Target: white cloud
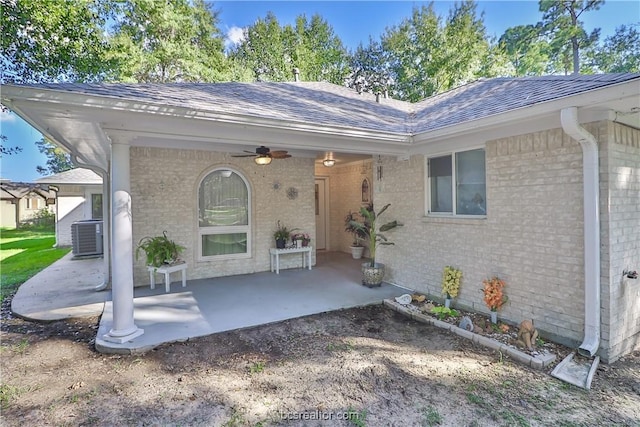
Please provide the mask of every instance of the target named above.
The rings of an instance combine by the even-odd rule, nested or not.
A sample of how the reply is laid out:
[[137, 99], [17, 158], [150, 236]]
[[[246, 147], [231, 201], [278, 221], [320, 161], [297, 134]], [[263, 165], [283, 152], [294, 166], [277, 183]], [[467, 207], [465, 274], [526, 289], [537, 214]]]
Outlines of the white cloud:
[[242, 42], [245, 38], [244, 28], [233, 26], [228, 30], [226, 35], [225, 44], [227, 48], [234, 46]]
[[16, 120], [16, 116], [13, 112], [7, 111], [0, 111], [0, 121], [3, 122], [15, 122]]

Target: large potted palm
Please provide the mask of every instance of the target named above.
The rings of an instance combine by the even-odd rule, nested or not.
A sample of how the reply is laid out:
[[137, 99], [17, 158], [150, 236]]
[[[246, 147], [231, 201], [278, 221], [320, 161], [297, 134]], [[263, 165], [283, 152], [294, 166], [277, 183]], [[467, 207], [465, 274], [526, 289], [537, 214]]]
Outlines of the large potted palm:
[[370, 261], [362, 264], [363, 280], [363, 285], [370, 287], [380, 286], [383, 280], [385, 272], [385, 268], [384, 264], [376, 262], [376, 250], [379, 245], [394, 245], [383, 233], [402, 225], [396, 220], [388, 222], [378, 227], [379, 216], [389, 208], [390, 204], [386, 204], [377, 214], [373, 209], [369, 209], [362, 207], [360, 211], [363, 221], [351, 220], [353, 227], [363, 232], [368, 239], [370, 257]]

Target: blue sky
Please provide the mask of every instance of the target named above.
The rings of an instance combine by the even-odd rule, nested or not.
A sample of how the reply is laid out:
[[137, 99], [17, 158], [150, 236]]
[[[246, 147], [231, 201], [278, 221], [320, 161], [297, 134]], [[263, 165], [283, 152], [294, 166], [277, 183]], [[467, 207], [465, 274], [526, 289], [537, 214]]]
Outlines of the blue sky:
[[[348, 49], [355, 49], [360, 42], [366, 45], [370, 36], [376, 39], [389, 27], [394, 26], [410, 15], [413, 7], [429, 3], [414, 1], [216, 1], [213, 7], [219, 11], [220, 29], [231, 37], [239, 33], [238, 29], [252, 24], [259, 18], [265, 17], [268, 11], [273, 11], [281, 25], [294, 23], [296, 17], [302, 13], [310, 17], [316, 13], [320, 14], [333, 28]], [[8, 115], [3, 113], [0, 122], [0, 132], [8, 137], [7, 146], [20, 146], [24, 150], [16, 155], [4, 156], [0, 161], [0, 177], [15, 181], [30, 182], [40, 177], [35, 168], [46, 163], [46, 158], [38, 152], [34, 142], [41, 138], [40, 134], [19, 118], [12, 114]], [[489, 35], [499, 37], [507, 28], [518, 25], [534, 24], [541, 18], [537, 1], [482, 1], [478, 1], [478, 12], [484, 12], [484, 21]], [[600, 10], [586, 13], [581, 18], [588, 32], [597, 27], [601, 29], [601, 39], [612, 33], [616, 27], [623, 24], [632, 24], [640, 21], [640, 1], [607, 0]], [[436, 13], [445, 18], [455, 2], [445, 1], [435, 1], [434, 5]]]

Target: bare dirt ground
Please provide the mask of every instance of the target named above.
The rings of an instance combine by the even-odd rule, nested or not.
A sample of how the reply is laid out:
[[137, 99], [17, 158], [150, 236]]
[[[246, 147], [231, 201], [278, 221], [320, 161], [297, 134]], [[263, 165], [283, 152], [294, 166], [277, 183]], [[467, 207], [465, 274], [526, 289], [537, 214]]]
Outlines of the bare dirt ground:
[[201, 338], [182, 343], [164, 345], [144, 355], [123, 356], [98, 354], [93, 348], [98, 318], [35, 324], [11, 317], [7, 300], [2, 308], [1, 339], [1, 384], [2, 426], [121, 426], [176, 425], [227, 426], [529, 426], [640, 426], [640, 351], [612, 365], [600, 365], [589, 392], [561, 382], [549, 376], [547, 371], [532, 370], [441, 329], [415, 322], [382, 306], [340, 311]]

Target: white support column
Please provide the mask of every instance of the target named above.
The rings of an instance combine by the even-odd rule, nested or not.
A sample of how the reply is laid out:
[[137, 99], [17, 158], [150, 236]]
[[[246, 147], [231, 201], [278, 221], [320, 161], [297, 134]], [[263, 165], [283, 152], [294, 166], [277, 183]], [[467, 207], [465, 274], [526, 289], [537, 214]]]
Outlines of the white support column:
[[111, 237], [112, 293], [113, 315], [113, 322], [112, 329], [102, 338], [106, 341], [120, 343], [130, 341], [143, 334], [143, 330], [137, 327], [134, 322], [133, 283], [133, 259], [130, 181], [130, 145], [112, 141], [111, 150]]

